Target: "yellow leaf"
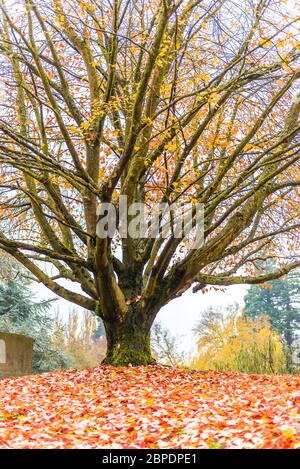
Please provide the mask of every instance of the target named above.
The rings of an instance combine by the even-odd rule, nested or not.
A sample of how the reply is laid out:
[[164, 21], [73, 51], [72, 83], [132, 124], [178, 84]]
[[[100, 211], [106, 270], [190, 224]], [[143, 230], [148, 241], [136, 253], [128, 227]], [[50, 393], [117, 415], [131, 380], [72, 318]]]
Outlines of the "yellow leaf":
[[293, 438], [295, 435], [295, 433], [293, 429], [289, 428], [284, 430], [283, 429], [282, 434], [285, 436], [289, 438]]

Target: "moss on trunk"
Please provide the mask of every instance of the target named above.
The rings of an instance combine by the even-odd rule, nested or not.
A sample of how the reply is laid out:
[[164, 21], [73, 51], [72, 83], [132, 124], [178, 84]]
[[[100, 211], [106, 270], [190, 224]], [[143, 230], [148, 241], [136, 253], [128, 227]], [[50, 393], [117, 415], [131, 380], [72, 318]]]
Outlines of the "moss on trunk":
[[122, 323], [110, 323], [104, 322], [106, 331], [107, 345], [107, 353], [103, 363], [115, 366], [126, 366], [130, 365], [135, 366], [154, 364], [156, 360], [151, 356], [150, 335], [150, 326], [146, 326], [145, 324], [132, 324], [131, 321], [125, 321]]

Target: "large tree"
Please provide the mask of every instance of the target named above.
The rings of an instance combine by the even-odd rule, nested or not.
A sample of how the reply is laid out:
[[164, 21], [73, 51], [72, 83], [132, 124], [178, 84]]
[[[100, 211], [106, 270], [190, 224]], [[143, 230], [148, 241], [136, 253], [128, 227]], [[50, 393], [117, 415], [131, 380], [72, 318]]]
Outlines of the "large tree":
[[[0, 59], [2, 87], [0, 114], [1, 214], [0, 247], [11, 255], [54, 293], [98, 314], [104, 322], [108, 346], [106, 364], [151, 364], [150, 328], [161, 307], [181, 294], [194, 284], [196, 292], [212, 285], [256, 283], [278, 277], [299, 265], [298, 250], [299, 224], [295, 218], [299, 180], [299, 125], [300, 97], [296, 95], [300, 56], [297, 18], [287, 14], [284, 3], [277, 0], [252, 0], [241, 2], [222, 0], [25, 0], [17, 3], [1, 0], [1, 24]], [[118, 207], [119, 195], [127, 196], [129, 204], [143, 201], [150, 207], [156, 202], [191, 201], [205, 206], [205, 244], [189, 250], [185, 239], [176, 238], [172, 232], [168, 238], [99, 237], [96, 232], [98, 204], [113, 202]], [[255, 262], [262, 254], [280, 258], [280, 269], [256, 275]], [[70, 287], [71, 282], [80, 283], [81, 293]]]

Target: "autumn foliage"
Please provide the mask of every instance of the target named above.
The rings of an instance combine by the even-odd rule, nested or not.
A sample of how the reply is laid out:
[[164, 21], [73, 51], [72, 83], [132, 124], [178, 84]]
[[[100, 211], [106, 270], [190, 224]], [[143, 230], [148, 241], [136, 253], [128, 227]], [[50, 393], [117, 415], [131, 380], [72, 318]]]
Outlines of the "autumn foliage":
[[[104, 359], [106, 348], [106, 343], [105, 336], [94, 337], [94, 333], [96, 329], [97, 323], [94, 317], [87, 313], [83, 315], [75, 310], [70, 312], [67, 321], [57, 314], [55, 321], [51, 345], [61, 353], [65, 359], [63, 366], [53, 366], [51, 370], [58, 370], [63, 368], [78, 369], [97, 366]], [[51, 366], [51, 362], [48, 364]]]
[[299, 403], [300, 376], [265, 376], [210, 372], [206, 373], [151, 367], [120, 369], [109, 367], [101, 367], [77, 372], [71, 371], [12, 379], [0, 380], [0, 448], [7, 448], [295, 448], [300, 448]]
[[262, 316], [256, 319], [251, 319], [243, 317], [233, 310], [230, 314], [222, 313], [214, 311], [208, 312], [199, 322], [195, 329], [198, 337], [197, 344], [198, 350], [192, 366], [201, 370], [210, 369], [222, 371], [254, 373], [284, 373], [287, 369], [287, 356], [282, 339], [270, 326], [270, 322], [267, 316]]

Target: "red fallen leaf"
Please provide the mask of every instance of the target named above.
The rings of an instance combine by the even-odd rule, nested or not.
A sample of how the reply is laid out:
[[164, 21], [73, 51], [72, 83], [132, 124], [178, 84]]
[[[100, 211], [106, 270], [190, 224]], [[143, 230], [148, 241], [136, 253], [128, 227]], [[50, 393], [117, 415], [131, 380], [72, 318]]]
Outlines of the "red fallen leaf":
[[0, 380], [0, 448], [132, 448], [300, 448], [300, 377], [296, 375], [274, 376], [247, 375], [234, 373], [198, 372], [172, 369], [156, 366], [119, 369], [109, 367], [45, 374], [12, 379]]

